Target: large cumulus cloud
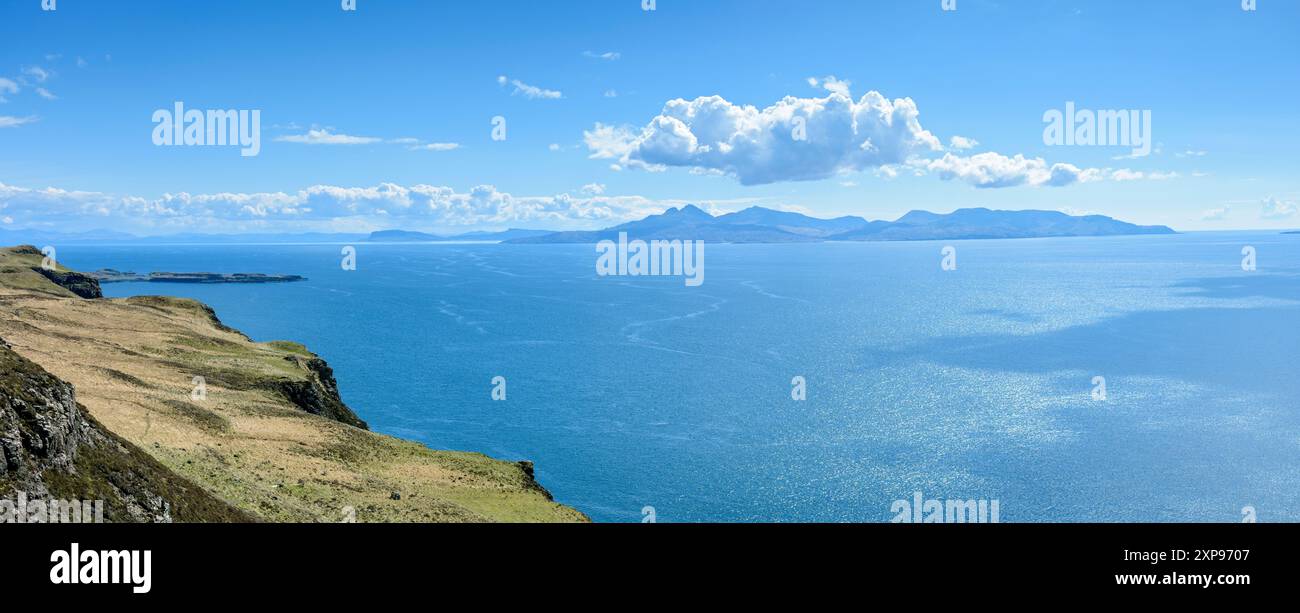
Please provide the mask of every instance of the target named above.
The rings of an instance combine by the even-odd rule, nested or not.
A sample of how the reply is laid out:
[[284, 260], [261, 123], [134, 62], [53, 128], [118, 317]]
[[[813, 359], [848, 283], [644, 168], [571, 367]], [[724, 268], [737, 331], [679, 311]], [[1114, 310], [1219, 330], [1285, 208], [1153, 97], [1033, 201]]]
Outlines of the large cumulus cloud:
[[1120, 169], [1083, 168], [1064, 162], [1051, 163], [1039, 157], [985, 152], [968, 155], [954, 153], [978, 147], [978, 140], [962, 136], [951, 136], [949, 148], [920, 124], [918, 105], [910, 98], [889, 99], [874, 90], [855, 100], [849, 92], [850, 82], [832, 77], [808, 80], [811, 85], [828, 90], [824, 97], [804, 98], [789, 96], [766, 108], [735, 104], [719, 96], [671, 100], [644, 127], [597, 125], [583, 134], [591, 158], [612, 160], [614, 169], [634, 168], [657, 171], [680, 166], [693, 172], [729, 175], [745, 185], [824, 179], [845, 173], [873, 170], [884, 176], [897, 176], [897, 167], [908, 167], [921, 174], [934, 173], [944, 180], [959, 180], [978, 188], [1002, 188], [1020, 186], [1058, 187], [1099, 180], [1161, 179], [1176, 176], [1170, 173], [1143, 173]]
[[640, 131], [599, 125], [583, 134], [593, 158], [616, 160], [618, 165], [643, 168], [684, 167], [727, 174], [748, 185], [787, 181], [824, 179], [844, 172], [902, 163], [917, 153], [942, 150], [941, 142], [919, 124], [917, 106], [908, 98], [890, 100], [873, 90], [855, 101], [842, 88], [822, 98], [787, 97], [767, 108], [736, 105], [718, 96], [672, 100]]

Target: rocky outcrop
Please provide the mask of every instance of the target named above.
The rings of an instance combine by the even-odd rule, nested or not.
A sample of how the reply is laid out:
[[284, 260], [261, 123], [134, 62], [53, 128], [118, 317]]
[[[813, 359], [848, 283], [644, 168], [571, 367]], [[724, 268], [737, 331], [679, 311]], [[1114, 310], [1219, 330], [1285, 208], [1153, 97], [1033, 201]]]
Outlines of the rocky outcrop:
[[307, 412], [364, 429], [368, 429], [368, 424], [357, 416], [341, 399], [336, 381], [331, 367], [321, 358], [291, 355], [283, 358], [291, 362], [308, 374], [308, 378], [304, 380], [277, 379], [272, 382], [274, 389], [296, 406]]
[[218, 499], [162, 466], [147, 454], [104, 429], [77, 404], [73, 387], [13, 352], [6, 343], [0, 342], [0, 497], [15, 505], [20, 501], [101, 501], [104, 522], [250, 521], [254, 518]]
[[534, 462], [527, 460], [521, 460], [516, 463], [523, 472], [524, 480], [524, 487], [540, 493], [548, 500], [554, 500], [553, 495], [536, 480]]
[[103, 297], [99, 281], [93, 277], [78, 272], [54, 270], [38, 267], [33, 269], [47, 278], [54, 283], [70, 291], [81, 298], [94, 299]]

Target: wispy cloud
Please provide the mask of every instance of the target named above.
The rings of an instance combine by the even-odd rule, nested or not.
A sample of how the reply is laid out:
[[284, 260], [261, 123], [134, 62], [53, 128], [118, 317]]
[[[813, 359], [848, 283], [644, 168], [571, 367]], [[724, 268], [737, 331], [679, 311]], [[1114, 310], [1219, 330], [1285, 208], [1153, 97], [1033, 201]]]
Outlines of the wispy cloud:
[[410, 146], [409, 149], [413, 150], [436, 151], [450, 151], [458, 149], [462, 146], [458, 143], [446, 142], [432, 142], [434, 143], [417, 144]]
[[48, 80], [52, 76], [51, 72], [38, 66], [23, 67], [22, 72], [24, 75], [32, 77], [38, 83], [42, 83]]
[[599, 59], [607, 61], [618, 61], [621, 57], [621, 53], [612, 51], [600, 53], [598, 53], [591, 51], [584, 51], [583, 55], [588, 58]]
[[12, 116], [0, 116], [0, 128], [8, 128], [20, 126], [38, 121], [39, 117], [34, 116], [18, 117]]
[[546, 89], [524, 83], [516, 78], [512, 80], [501, 74], [497, 79], [499, 85], [504, 86], [508, 83], [514, 86], [513, 95], [522, 95], [530, 99], [559, 99], [564, 97], [561, 91]]
[[18, 93], [20, 89], [19, 85], [15, 82], [6, 78], [0, 78], [0, 103], [7, 102], [5, 95], [12, 95]]
[[1297, 213], [1297, 207], [1296, 203], [1288, 201], [1283, 201], [1273, 197], [1268, 197], [1262, 202], [1260, 216], [1266, 219], [1287, 219], [1295, 217]]
[[1225, 206], [1204, 211], [1201, 216], [1201, 220], [1206, 221], [1221, 221], [1226, 218], [1230, 210], [1230, 206], [1226, 205]]
[[50, 100], [55, 100], [59, 98], [48, 90], [42, 87], [38, 87], [35, 91], [36, 91], [38, 95], [45, 99]]
[[274, 141], [293, 143], [317, 145], [357, 145], [381, 142], [383, 139], [374, 137], [356, 136], [336, 133], [327, 128], [320, 129], [310, 129], [305, 134], [280, 136], [275, 138]]

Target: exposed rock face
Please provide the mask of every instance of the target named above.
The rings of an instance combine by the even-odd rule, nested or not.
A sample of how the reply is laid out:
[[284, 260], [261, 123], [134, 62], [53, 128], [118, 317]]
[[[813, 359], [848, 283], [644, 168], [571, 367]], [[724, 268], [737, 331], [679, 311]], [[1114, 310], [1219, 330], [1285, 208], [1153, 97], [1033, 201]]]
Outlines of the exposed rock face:
[[28, 500], [56, 500], [103, 501], [103, 520], [114, 522], [250, 521], [254, 518], [226, 504], [173, 473], [140, 450], [112, 434], [87, 415], [75, 399], [74, 388], [14, 352], [0, 340], [0, 498], [16, 501], [20, 492]]
[[536, 481], [534, 462], [527, 460], [517, 461], [517, 464], [523, 472], [524, 476], [524, 486], [540, 493], [545, 496], [547, 500], [554, 500], [552, 494]]
[[287, 356], [284, 358], [310, 374], [308, 380], [278, 380], [274, 383], [276, 390], [292, 403], [307, 412], [368, 430], [368, 424], [357, 416], [341, 399], [332, 369], [324, 360], [316, 357]]
[[90, 436], [89, 427], [76, 404], [71, 386], [55, 378], [12, 352], [6, 344], [0, 351], [0, 359], [4, 372], [0, 376], [0, 458], [0, 477], [15, 485], [28, 487], [29, 492], [47, 493], [39, 475], [50, 469], [67, 471], [72, 468], [75, 452]]
[[99, 281], [93, 277], [77, 272], [51, 270], [39, 267], [34, 269], [56, 284], [72, 292], [81, 298], [94, 299], [103, 297]]

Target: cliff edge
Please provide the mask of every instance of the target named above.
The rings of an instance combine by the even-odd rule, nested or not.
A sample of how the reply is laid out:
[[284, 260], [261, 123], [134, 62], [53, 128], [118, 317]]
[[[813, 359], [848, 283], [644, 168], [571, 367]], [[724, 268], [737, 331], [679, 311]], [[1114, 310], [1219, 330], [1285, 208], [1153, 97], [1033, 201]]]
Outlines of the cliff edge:
[[[256, 520], [302, 522], [587, 521], [582, 513], [557, 503], [533, 478], [531, 464], [500, 461], [475, 453], [430, 450], [424, 445], [373, 433], [342, 401], [329, 364], [296, 342], [280, 341], [258, 343], [222, 323], [210, 307], [193, 300], [156, 296], [102, 299], [95, 279], [67, 269], [42, 270], [40, 251], [30, 247], [0, 249], [0, 337], [7, 340], [6, 359], [40, 369], [49, 378], [54, 414], [70, 415], [73, 408], [106, 439], [76, 435], [80, 449], [86, 440], [112, 440], [136, 462], [149, 461], [212, 502], [187, 506], [168, 500], [173, 518], [198, 521]], [[83, 454], [66, 456], [89, 469], [107, 463], [95, 450], [113, 448], [95, 443]], [[88, 470], [73, 472], [86, 488], [103, 486], [104, 474]], [[156, 508], [137, 504], [144, 512], [117, 516], [131, 521], [157, 518]], [[28, 476], [21, 483], [0, 481], [0, 489], [39, 488]], [[67, 461], [61, 460], [42, 469], [58, 476], [67, 471]], [[218, 512], [214, 502], [230, 506], [228, 515]], [[80, 425], [66, 432], [85, 432]]]

